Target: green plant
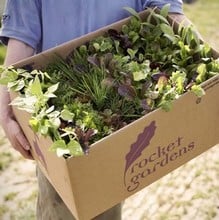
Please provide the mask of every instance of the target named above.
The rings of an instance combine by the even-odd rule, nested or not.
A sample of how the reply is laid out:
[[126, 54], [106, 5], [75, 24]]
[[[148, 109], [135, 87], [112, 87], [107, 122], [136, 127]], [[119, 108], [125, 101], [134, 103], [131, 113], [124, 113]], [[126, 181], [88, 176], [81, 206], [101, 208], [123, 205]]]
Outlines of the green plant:
[[0, 173], [6, 169], [9, 165], [13, 159], [12, 155], [10, 154], [12, 153], [6, 152], [1, 152], [0, 155]]
[[128, 9], [133, 15], [128, 24], [123, 25], [121, 31], [110, 30], [103, 35], [77, 48], [64, 60], [59, 58], [42, 71], [34, 70], [30, 72], [22, 69], [15, 69], [11, 67], [2, 69], [3, 76], [0, 82], [7, 85], [9, 89], [21, 93], [11, 104], [32, 114], [30, 124], [33, 130], [43, 135], [49, 135], [54, 142], [50, 149], [57, 152], [58, 156], [81, 155], [88, 150], [91, 144], [121, 128], [148, 113], [160, 107], [170, 111], [172, 102], [187, 91], [191, 90], [199, 97], [205, 93], [200, 84], [219, 72], [219, 61], [213, 57], [211, 48], [207, 44], [200, 42], [197, 35], [192, 26], [186, 27], [180, 25], [177, 33], [173, 32], [172, 26], [166, 17], [168, 13], [168, 6], [165, 6], [159, 14], [152, 10], [146, 20], [142, 20], [132, 9]]
[[2, 219], [5, 214], [6, 213], [7, 213], [9, 209], [6, 205], [2, 204], [0, 206], [0, 216]]
[[17, 195], [19, 193], [15, 192], [11, 192], [7, 194], [4, 196], [4, 201], [7, 202], [5, 201], [10, 201], [14, 200], [14, 199]]

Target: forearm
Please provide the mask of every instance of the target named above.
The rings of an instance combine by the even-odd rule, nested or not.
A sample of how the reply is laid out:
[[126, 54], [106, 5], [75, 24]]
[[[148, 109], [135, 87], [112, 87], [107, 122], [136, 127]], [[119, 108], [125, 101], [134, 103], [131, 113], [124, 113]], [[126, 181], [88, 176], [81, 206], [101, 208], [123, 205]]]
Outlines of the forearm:
[[[4, 66], [8, 66], [13, 64], [17, 62], [34, 54], [34, 49], [22, 42], [14, 39], [9, 39], [8, 45], [7, 48], [6, 57], [4, 61]], [[11, 108], [8, 107], [8, 106], [10, 102], [10, 98], [6, 87], [4, 86], [0, 86], [0, 102], [1, 106], [0, 111], [0, 121], [1, 123], [9, 117], [12, 117], [13, 114]]]
[[10, 40], [9, 38], [7, 49], [6, 55], [4, 63], [5, 66], [8, 66], [13, 64], [21, 60], [33, 55], [34, 53], [34, 49], [26, 44], [18, 40], [11, 38]]
[[10, 102], [10, 97], [6, 87], [4, 86], [0, 86], [0, 102], [1, 106], [0, 111], [0, 124], [3, 124], [5, 120], [6, 120], [11, 117], [12, 117], [13, 113], [12, 114], [12, 109], [8, 107], [8, 106]]
[[203, 37], [202, 36], [199, 32], [198, 30], [193, 24], [184, 14], [174, 13], [169, 13], [169, 15], [172, 19], [174, 21], [181, 24], [181, 25], [186, 26], [190, 26], [192, 25], [194, 30], [195, 30], [196, 33], [199, 38], [199, 39], [203, 41]]
[[169, 13], [169, 15], [172, 19], [178, 23], [180, 23], [184, 25], [184, 26], [188, 26], [192, 24], [192, 23], [184, 14], [174, 13]]
[[[30, 151], [30, 146], [28, 141], [23, 133], [23, 132], [19, 125], [14, 117], [14, 115], [11, 106], [9, 105], [10, 101], [10, 97], [6, 87], [1, 85], [0, 90], [0, 122], [5, 132], [5, 133], [14, 149], [20, 152], [24, 157], [29, 159], [33, 159], [33, 158]], [[8, 46], [5, 60], [4, 65], [7, 66], [12, 65], [17, 62], [34, 54], [34, 49], [22, 42], [14, 39], [10, 39], [8, 43]]]

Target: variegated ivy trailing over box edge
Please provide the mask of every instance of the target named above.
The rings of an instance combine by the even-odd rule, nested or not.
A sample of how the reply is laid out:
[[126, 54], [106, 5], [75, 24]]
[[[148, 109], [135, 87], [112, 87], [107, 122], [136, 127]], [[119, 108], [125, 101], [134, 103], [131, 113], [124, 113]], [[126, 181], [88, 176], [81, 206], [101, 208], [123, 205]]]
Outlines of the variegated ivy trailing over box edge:
[[112, 29], [105, 34], [75, 49], [66, 60], [58, 58], [43, 70], [37, 70], [29, 71], [12, 67], [1, 67], [2, 77], [0, 83], [7, 86], [9, 90], [17, 92], [19, 96], [13, 100], [11, 104], [22, 110], [29, 112], [31, 116], [29, 123], [35, 133], [45, 136], [50, 136], [54, 142], [49, 149], [56, 152], [58, 156], [79, 156], [88, 152], [90, 145], [148, 113], [158, 108], [170, 111], [172, 102], [187, 91], [191, 90], [199, 97], [205, 94], [200, 84], [219, 72], [219, 60], [213, 58], [210, 46], [200, 41], [192, 26], [185, 27], [180, 25], [176, 34], [167, 19], [169, 5], [165, 5], [161, 10], [159, 14], [152, 10], [146, 20], [142, 20], [133, 9], [126, 8], [132, 15], [129, 23], [123, 26], [120, 32]]

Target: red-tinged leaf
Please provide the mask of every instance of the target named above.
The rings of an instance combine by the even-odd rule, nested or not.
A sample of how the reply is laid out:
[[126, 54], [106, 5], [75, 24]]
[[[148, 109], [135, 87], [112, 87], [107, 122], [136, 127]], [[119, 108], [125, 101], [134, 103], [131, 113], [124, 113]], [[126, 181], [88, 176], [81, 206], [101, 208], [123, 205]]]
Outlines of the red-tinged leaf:
[[122, 96], [127, 98], [131, 100], [132, 100], [136, 97], [136, 93], [134, 88], [132, 86], [123, 84], [124, 85], [119, 85], [118, 89], [118, 93]]
[[147, 99], [143, 99], [142, 101], [141, 99], [140, 105], [141, 103], [141, 107], [145, 110], [147, 111], [145, 112], [149, 112], [153, 109], [149, 106]]
[[137, 139], [136, 142], [131, 145], [131, 148], [129, 152], [126, 156], [126, 160], [125, 173], [124, 173], [125, 175], [128, 169], [134, 162], [135, 161], [140, 157], [142, 152], [145, 148], [149, 146], [150, 142], [154, 135], [156, 128], [155, 121], [152, 121], [149, 126], [145, 127], [144, 131], [140, 134], [139, 134]]
[[95, 66], [99, 66], [98, 67], [100, 66], [100, 61], [98, 59], [96, 54], [92, 56], [89, 56], [87, 59], [87, 61]]

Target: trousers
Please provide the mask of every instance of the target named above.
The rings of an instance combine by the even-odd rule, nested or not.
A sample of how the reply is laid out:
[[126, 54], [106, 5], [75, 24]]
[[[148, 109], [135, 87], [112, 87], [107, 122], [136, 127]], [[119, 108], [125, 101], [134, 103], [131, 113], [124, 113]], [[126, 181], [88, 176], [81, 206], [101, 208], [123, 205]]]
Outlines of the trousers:
[[[63, 201], [54, 188], [47, 179], [39, 168], [37, 166], [37, 170], [38, 187], [39, 189], [37, 201], [36, 219], [39, 220], [75, 220], [74, 216], [72, 214]], [[117, 205], [102, 213], [93, 219], [94, 220], [121, 220], [121, 204], [117, 204]]]

